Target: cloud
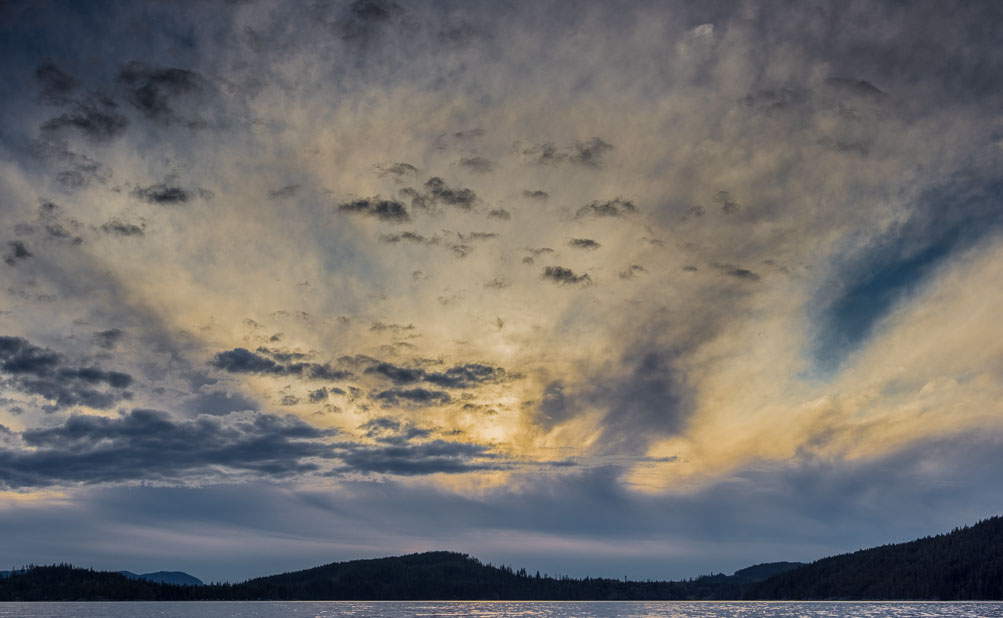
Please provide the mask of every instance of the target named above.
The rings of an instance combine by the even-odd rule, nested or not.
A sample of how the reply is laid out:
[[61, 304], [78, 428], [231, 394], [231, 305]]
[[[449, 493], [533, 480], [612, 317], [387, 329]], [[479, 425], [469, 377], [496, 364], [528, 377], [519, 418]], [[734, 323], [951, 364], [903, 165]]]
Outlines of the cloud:
[[379, 375], [391, 381], [396, 385], [403, 385], [421, 382], [426, 382], [440, 387], [454, 389], [470, 389], [482, 384], [499, 382], [518, 377], [506, 373], [503, 368], [477, 363], [466, 363], [453, 366], [441, 372], [429, 372], [419, 367], [403, 367], [384, 362], [380, 362], [367, 368], [364, 373], [372, 375]]
[[424, 428], [420, 428], [409, 422], [403, 422], [393, 417], [383, 416], [371, 419], [358, 427], [366, 430], [366, 436], [380, 442], [390, 444], [404, 444], [413, 440], [428, 438], [433, 431]]
[[50, 60], [44, 60], [35, 68], [35, 78], [42, 85], [42, 90], [39, 96], [40, 101], [50, 104], [61, 104], [66, 102], [79, 85], [79, 81], [71, 75], [66, 73]]
[[426, 194], [433, 204], [443, 204], [456, 207], [462, 210], [471, 210], [477, 200], [476, 194], [471, 190], [467, 188], [453, 188], [446, 184], [444, 180], [438, 177], [432, 177], [425, 184]]
[[533, 163], [541, 165], [548, 165], [570, 163], [594, 168], [602, 165], [605, 156], [609, 151], [613, 150], [613, 146], [601, 138], [594, 137], [586, 141], [577, 143], [567, 148], [562, 149], [550, 142], [544, 142], [520, 148], [520, 152], [524, 159]]
[[318, 403], [322, 402], [327, 401], [329, 395], [329, 391], [325, 386], [320, 388], [309, 392], [308, 397], [308, 401], [311, 403]]
[[467, 363], [454, 366], [441, 373], [427, 373], [424, 377], [425, 381], [446, 388], [471, 388], [479, 384], [499, 382], [507, 378], [504, 369], [478, 363]]
[[157, 183], [146, 187], [136, 187], [132, 193], [135, 197], [152, 204], [170, 205], [187, 203], [194, 198], [194, 193], [183, 188], [165, 183]]
[[489, 446], [442, 440], [434, 440], [415, 444], [369, 447], [355, 446], [343, 455], [344, 471], [389, 474], [401, 476], [410, 476], [436, 474], [453, 474], [505, 469], [510, 467], [505, 461], [497, 461]]
[[637, 208], [633, 202], [619, 198], [606, 201], [594, 201], [578, 209], [576, 215], [578, 219], [589, 217], [603, 218], [610, 217], [620, 217], [637, 212]]
[[135, 236], [145, 236], [145, 224], [138, 225], [124, 221], [118, 218], [114, 218], [101, 225], [99, 229], [104, 233], [126, 237]]
[[73, 406], [82, 405], [99, 409], [108, 409], [120, 400], [131, 398], [131, 393], [124, 390], [132, 384], [133, 378], [128, 374], [115, 371], [107, 371], [91, 366], [74, 366], [67, 363], [66, 359], [54, 351], [31, 344], [28, 340], [18, 337], [0, 336], [0, 372], [8, 376], [9, 384], [13, 389], [38, 396], [53, 403], [45, 404], [44, 409], [50, 412]]
[[451, 401], [450, 395], [444, 391], [432, 390], [418, 387], [409, 389], [394, 388], [375, 392], [370, 397], [385, 407], [407, 407], [411, 406], [422, 407], [447, 404]]
[[546, 202], [550, 196], [546, 191], [538, 190], [523, 190], [522, 195], [526, 198], [542, 202]]
[[562, 285], [568, 285], [568, 284], [588, 286], [592, 284], [592, 280], [588, 274], [576, 275], [571, 269], [560, 266], [546, 266], [541, 277]]
[[202, 91], [205, 81], [201, 75], [194, 71], [172, 67], [158, 67], [135, 61], [131, 61], [120, 68], [117, 77], [117, 81], [129, 89], [129, 102], [147, 117], [167, 121], [175, 118], [175, 111], [171, 106], [175, 99]]
[[495, 219], [505, 221], [511, 220], [511, 215], [508, 210], [502, 209], [491, 209], [487, 214], [488, 219]]
[[716, 203], [720, 203], [722, 211], [726, 214], [733, 214], [741, 210], [742, 206], [733, 200], [729, 193], [726, 191], [719, 191], [714, 195], [713, 199]]
[[14, 266], [19, 262], [33, 256], [23, 241], [17, 240], [7, 242], [9, 249], [7, 253], [4, 257], [4, 261], [10, 266]]
[[751, 270], [730, 264], [714, 262], [713, 267], [727, 275], [734, 278], [746, 281], [753, 282], [759, 281], [761, 277]]
[[335, 457], [331, 446], [322, 441], [336, 432], [313, 428], [295, 417], [256, 413], [234, 413], [223, 416], [200, 416], [189, 420], [177, 419], [162, 411], [135, 409], [116, 418], [75, 414], [55, 427], [27, 429], [20, 434], [22, 442], [31, 449], [0, 449], [0, 483], [9, 489], [36, 488], [63, 485], [144, 482], [183, 484], [216, 477], [266, 474], [279, 478], [316, 471], [321, 468], [314, 460], [329, 460]]
[[382, 242], [395, 244], [401, 242], [407, 242], [424, 245], [438, 245], [440, 241], [436, 236], [427, 237], [412, 231], [407, 231], [400, 233], [380, 235], [380, 241]]
[[209, 364], [214, 367], [233, 374], [251, 374], [285, 376], [296, 376], [308, 380], [342, 380], [352, 376], [351, 372], [338, 369], [329, 364], [325, 364], [305, 362], [289, 362], [285, 364], [281, 364], [270, 358], [250, 351], [245, 348], [238, 347], [233, 349], [217, 353]]
[[499, 289], [503, 289], [511, 286], [512, 282], [505, 278], [500, 277], [496, 277], [491, 280], [483, 284], [485, 288]]
[[474, 157], [464, 158], [459, 161], [460, 166], [472, 172], [483, 174], [489, 173], [493, 171], [495, 166], [493, 162], [483, 157], [475, 156]]
[[359, 214], [373, 217], [385, 222], [400, 223], [410, 222], [411, 218], [403, 204], [394, 200], [385, 200], [378, 198], [365, 198], [343, 203], [338, 206], [339, 211], [354, 214]]
[[425, 372], [419, 368], [409, 368], [401, 367], [385, 362], [381, 362], [366, 369], [364, 373], [371, 374], [378, 374], [390, 380], [395, 384], [409, 384], [422, 381], [425, 377]]
[[404, 176], [416, 176], [419, 170], [414, 166], [407, 163], [399, 162], [390, 164], [376, 166], [377, 172], [381, 178], [388, 175], [393, 176], [395, 180], [399, 181]]
[[129, 126], [128, 118], [109, 109], [89, 104], [78, 104], [72, 111], [61, 114], [44, 122], [40, 128], [44, 134], [57, 134], [66, 129], [79, 131], [96, 142], [108, 142], [123, 135]]
[[572, 238], [567, 242], [568, 246], [577, 249], [589, 250], [589, 251], [597, 249], [601, 247], [600, 243], [594, 240], [585, 238]]
[[115, 328], [95, 332], [93, 336], [96, 345], [101, 348], [107, 350], [112, 350], [124, 336], [126, 334], [121, 329]]
[[618, 276], [622, 279], [633, 279], [636, 275], [649, 272], [642, 266], [633, 264], [618, 273]]
[[866, 80], [843, 77], [831, 77], [826, 79], [826, 84], [842, 92], [849, 94], [877, 100], [881, 100], [887, 97], [887, 93], [878, 88]]
[[268, 194], [271, 199], [288, 199], [294, 197], [299, 193], [301, 186], [297, 184], [291, 184], [282, 187], [276, 190], [269, 190]]

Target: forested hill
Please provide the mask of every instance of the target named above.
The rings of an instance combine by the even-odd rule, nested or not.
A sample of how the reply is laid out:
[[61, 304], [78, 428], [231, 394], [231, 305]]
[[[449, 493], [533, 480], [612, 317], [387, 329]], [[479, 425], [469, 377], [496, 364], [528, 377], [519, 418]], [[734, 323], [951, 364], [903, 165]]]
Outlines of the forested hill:
[[485, 564], [463, 553], [433, 552], [396, 557], [334, 563], [305, 570], [254, 579], [238, 584], [180, 585], [130, 578], [120, 573], [99, 572], [62, 565], [17, 569], [0, 578], [0, 601], [27, 600], [443, 600], [583, 600], [884, 599], [1003, 600], [1003, 518], [997, 517], [943, 535], [822, 559], [806, 566], [798, 563], [761, 564], [738, 571], [733, 575], [710, 575], [680, 582], [634, 582], [611, 579], [554, 577]]
[[301, 571], [259, 578], [236, 584], [181, 585], [129, 578], [121, 573], [100, 572], [63, 565], [36, 567], [19, 570], [0, 580], [0, 601], [67, 600], [490, 600], [637, 600], [732, 599], [741, 598], [747, 586], [773, 573], [800, 565], [796, 563], [779, 563], [755, 566], [731, 576], [713, 575], [681, 582], [632, 582], [612, 579], [552, 577], [501, 566], [486, 565], [468, 555], [449, 552], [428, 552], [405, 556], [334, 563]]
[[771, 578], [748, 589], [746, 599], [851, 599], [996, 600], [1003, 599], [1003, 517], [994, 517], [970, 527], [956, 529], [949, 533], [900, 544], [888, 545], [822, 559]]
[[[506, 566], [486, 565], [468, 555], [450, 552], [429, 552], [405, 556], [335, 563], [301, 571], [255, 579], [233, 586], [233, 592], [241, 598], [320, 600], [357, 599], [386, 599], [415, 600], [423, 599], [516, 600], [627, 600], [740, 599], [748, 583], [765, 579], [754, 571], [740, 576], [712, 575], [686, 581], [638, 582], [599, 578], [576, 579], [528, 573], [524, 568], [516, 571]], [[750, 569], [782, 570], [795, 567], [801, 563], [778, 563], [779, 565], [759, 565]]]

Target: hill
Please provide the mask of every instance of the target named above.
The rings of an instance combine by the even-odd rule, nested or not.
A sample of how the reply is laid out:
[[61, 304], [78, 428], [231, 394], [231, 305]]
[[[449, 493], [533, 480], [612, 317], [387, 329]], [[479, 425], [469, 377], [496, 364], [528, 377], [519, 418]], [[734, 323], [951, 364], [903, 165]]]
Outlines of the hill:
[[810, 564], [775, 576], [748, 589], [745, 597], [751, 599], [859, 599], [880, 600], [903, 599], [942, 600], [1003, 600], [1003, 517], [993, 517], [970, 527], [960, 528], [948, 533], [904, 543], [888, 545], [821, 559]]
[[782, 570], [799, 564], [759, 565], [743, 575], [712, 575], [679, 582], [635, 582], [601, 578], [578, 579], [543, 576], [504, 566], [486, 565], [468, 555], [449, 552], [429, 552], [404, 556], [334, 563], [300, 571], [253, 579], [239, 584], [180, 585], [149, 580], [135, 574], [113, 573], [74, 568], [68, 565], [34, 566], [19, 570], [0, 580], [0, 601], [21, 600], [430, 600], [672, 600], [740, 598], [747, 585], [761, 578], [761, 573]]
[[[742, 576], [712, 575], [681, 582], [661, 581], [634, 582], [602, 578], [557, 578], [528, 573], [525, 569], [514, 571], [511, 567], [486, 565], [465, 554], [449, 552], [428, 552], [397, 557], [341, 562], [289, 573], [254, 579], [234, 586], [232, 591], [241, 598], [317, 600], [346, 600], [350, 599], [397, 600], [445, 599], [456, 600], [665, 600], [741, 598], [745, 585], [763, 579], [752, 573]], [[778, 572], [801, 563], [782, 563], [790, 566], [759, 565], [767, 570]]]
[[119, 572], [104, 572], [78, 568], [65, 564], [46, 566], [32, 566], [10, 572], [0, 580], [0, 601], [63, 601], [96, 600], [127, 601], [140, 600], [183, 600], [191, 597], [191, 591], [201, 589], [197, 587], [179, 586], [129, 578]]
[[138, 579], [155, 582], [179, 585], [198, 586], [205, 585], [201, 580], [187, 573], [178, 571], [160, 571], [142, 574], [138, 574], [128, 571], [120, 571], [120, 573], [131, 579]]
[[708, 575], [685, 581], [624, 581], [615, 579], [554, 577], [483, 563], [465, 554], [439, 551], [393, 557], [333, 563], [309, 569], [258, 578], [235, 584], [176, 585], [186, 573], [162, 572], [138, 576], [73, 568], [69, 565], [33, 566], [5, 573], [0, 579], [0, 601], [19, 600], [420, 600], [608, 600], [848, 599], [1003, 600], [1003, 518], [996, 517], [945, 534], [826, 558], [807, 564], [784, 562], [754, 565], [730, 575]]

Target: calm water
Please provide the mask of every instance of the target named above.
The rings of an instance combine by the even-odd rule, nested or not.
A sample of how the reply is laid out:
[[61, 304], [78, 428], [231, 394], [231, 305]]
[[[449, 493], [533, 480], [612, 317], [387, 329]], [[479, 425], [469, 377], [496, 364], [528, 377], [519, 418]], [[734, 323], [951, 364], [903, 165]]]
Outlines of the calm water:
[[53, 618], [73, 617], [144, 618], [184, 617], [203, 618], [229, 618], [283, 616], [315, 618], [333, 616], [406, 618], [417, 617], [425, 618], [471, 616], [486, 618], [546, 618], [555, 617], [600, 618], [616, 617], [647, 618], [737, 617], [744, 618], [776, 617], [805, 618], [849, 616], [874, 617], [1003, 617], [1003, 603], [945, 603], [772, 602], [220, 602], [96, 603], [0, 603], [0, 617]]

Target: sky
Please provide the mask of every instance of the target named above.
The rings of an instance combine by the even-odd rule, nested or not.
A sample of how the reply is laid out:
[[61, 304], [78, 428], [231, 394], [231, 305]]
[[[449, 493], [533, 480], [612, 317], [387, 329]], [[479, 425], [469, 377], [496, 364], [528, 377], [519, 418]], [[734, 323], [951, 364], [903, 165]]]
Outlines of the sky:
[[671, 580], [780, 560], [804, 560], [942, 532], [1003, 511], [1003, 91], [1003, 5], [997, 2], [694, 2], [317, 0], [303, 3], [247, 2], [0, 2], [0, 565], [54, 563], [130, 571], [183, 570], [207, 581], [230, 581], [344, 560], [443, 549], [549, 574]]

